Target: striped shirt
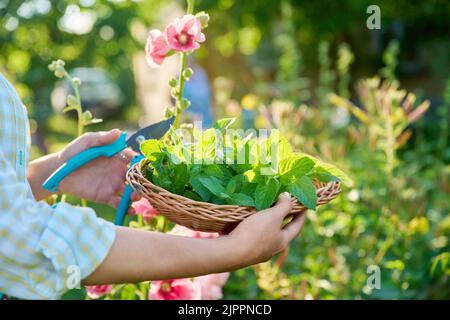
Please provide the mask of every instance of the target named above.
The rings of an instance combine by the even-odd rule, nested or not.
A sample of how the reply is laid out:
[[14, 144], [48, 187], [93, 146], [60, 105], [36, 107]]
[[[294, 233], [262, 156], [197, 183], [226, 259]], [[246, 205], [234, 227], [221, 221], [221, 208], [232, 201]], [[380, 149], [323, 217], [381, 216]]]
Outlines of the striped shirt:
[[37, 202], [33, 196], [26, 177], [26, 170], [29, 157], [30, 136], [26, 109], [12, 86], [0, 72], [0, 293], [24, 299], [57, 299], [66, 291], [93, 272], [106, 256], [115, 238], [115, 227], [110, 222], [97, 218], [94, 211], [89, 208], [75, 207], [65, 203], [60, 203], [52, 207], [44, 202]]

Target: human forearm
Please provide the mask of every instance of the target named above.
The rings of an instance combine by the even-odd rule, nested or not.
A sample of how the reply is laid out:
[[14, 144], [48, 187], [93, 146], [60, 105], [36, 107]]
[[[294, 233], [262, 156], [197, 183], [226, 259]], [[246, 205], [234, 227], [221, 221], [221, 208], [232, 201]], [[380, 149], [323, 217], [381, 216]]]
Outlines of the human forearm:
[[241, 246], [235, 245], [234, 239], [228, 235], [214, 239], [199, 239], [170, 235], [128, 228], [118, 227], [115, 241], [107, 257], [97, 270], [83, 281], [85, 285], [96, 284], [136, 282], [150, 280], [162, 280], [172, 278], [183, 278], [234, 270], [245, 265], [244, 253]]
[[61, 164], [59, 153], [53, 153], [37, 159], [29, 163], [27, 170], [27, 178], [34, 196], [38, 201], [43, 199], [51, 195], [51, 192], [42, 188], [43, 183]]

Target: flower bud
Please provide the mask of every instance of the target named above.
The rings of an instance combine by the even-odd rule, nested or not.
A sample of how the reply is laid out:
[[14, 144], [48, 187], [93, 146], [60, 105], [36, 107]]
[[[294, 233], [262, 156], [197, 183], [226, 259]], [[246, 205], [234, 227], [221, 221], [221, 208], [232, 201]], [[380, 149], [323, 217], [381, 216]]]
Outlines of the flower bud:
[[49, 65], [48, 66], [49, 70], [53, 72], [56, 70], [56, 61], [51, 61], [53, 62]]
[[56, 63], [57, 65], [63, 67], [65, 66], [65, 62], [63, 60], [59, 59], [56, 61]]
[[178, 82], [176, 78], [175, 77], [171, 77], [169, 81], [169, 86], [172, 87], [176, 87], [178, 84]]
[[180, 102], [179, 100], [179, 105], [180, 111], [184, 111], [185, 110], [190, 106], [191, 102], [185, 98], [182, 98]]
[[170, 118], [170, 117], [174, 116], [175, 112], [175, 111], [174, 107], [170, 106], [168, 106], [165, 111], [165, 116], [166, 118]]
[[72, 83], [75, 85], [80, 86], [82, 83], [80, 79], [76, 77], [75, 77], [72, 79]]
[[210, 18], [208, 14], [204, 11], [202, 11], [196, 14], [196, 18], [200, 21], [202, 29], [208, 27], [208, 25]]
[[183, 74], [182, 72], [183, 77], [185, 80], [189, 80], [192, 76], [194, 72], [193, 71], [191, 68], [185, 68], [187, 69], [183, 70]]
[[177, 98], [178, 96], [179, 91], [178, 88], [172, 88], [170, 92], [171, 92], [171, 96], [174, 98]]
[[63, 78], [65, 75], [65, 71], [63, 67], [59, 66], [57, 66], [55, 72], [55, 76], [59, 78]]
[[72, 107], [78, 105], [78, 99], [74, 96], [73, 95], [69, 95], [67, 98], [67, 104]]

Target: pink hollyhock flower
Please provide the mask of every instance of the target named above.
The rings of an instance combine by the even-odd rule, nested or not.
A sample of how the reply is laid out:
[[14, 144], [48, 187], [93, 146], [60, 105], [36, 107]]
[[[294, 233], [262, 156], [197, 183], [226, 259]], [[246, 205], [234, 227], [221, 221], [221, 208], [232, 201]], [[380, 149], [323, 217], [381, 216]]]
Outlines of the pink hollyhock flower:
[[185, 236], [189, 237], [198, 238], [215, 238], [219, 236], [219, 234], [217, 233], [212, 233], [196, 231], [190, 229], [186, 227], [180, 225], [176, 225], [169, 233], [175, 235]]
[[112, 289], [112, 285], [95, 285], [93, 286], [86, 286], [87, 294], [90, 298], [95, 299], [99, 298], [110, 293]]
[[176, 280], [153, 281], [151, 282], [151, 286], [149, 294], [149, 299], [154, 300], [199, 300], [201, 292], [200, 293], [200, 288], [197, 284], [192, 281], [188, 279], [174, 279]]
[[159, 30], [154, 29], [149, 32], [149, 36], [147, 40], [146, 47], [146, 59], [148, 64], [152, 67], [159, 67], [168, 55], [170, 49], [166, 41], [165, 35]]
[[139, 201], [133, 202], [132, 207], [135, 209], [136, 213], [142, 215], [145, 222], [148, 222], [153, 218], [159, 214], [157, 210], [154, 208], [152, 206], [147, 199], [143, 198], [142, 197]]
[[194, 281], [201, 289], [201, 299], [206, 300], [217, 300], [223, 298], [222, 288], [225, 284], [229, 277], [229, 273], [227, 272], [225, 273], [213, 274], [197, 277]]
[[198, 49], [200, 45], [198, 44], [205, 41], [205, 37], [201, 30], [201, 21], [193, 15], [189, 14], [177, 19], [166, 27], [165, 32], [168, 44], [172, 49], [177, 51], [184, 52], [192, 51]]

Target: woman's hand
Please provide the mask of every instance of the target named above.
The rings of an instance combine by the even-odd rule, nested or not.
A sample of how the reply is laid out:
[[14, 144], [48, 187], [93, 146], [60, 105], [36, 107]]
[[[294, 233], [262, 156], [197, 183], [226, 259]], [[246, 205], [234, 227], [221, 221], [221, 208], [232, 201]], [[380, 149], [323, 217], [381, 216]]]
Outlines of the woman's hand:
[[283, 226], [283, 221], [289, 214], [292, 207], [291, 199], [289, 193], [285, 193], [280, 195], [278, 202], [274, 207], [261, 211], [249, 217], [239, 224], [229, 235], [236, 244], [236, 249], [241, 251], [241, 258], [244, 265], [250, 265], [266, 261], [276, 254], [286, 249], [289, 243], [299, 234], [304, 222], [305, 214], [300, 214], [296, 216], [287, 224]]
[[[59, 191], [65, 193], [96, 202], [108, 204], [117, 208], [122, 193], [125, 186], [125, 176], [128, 165], [135, 153], [128, 149], [126, 149], [110, 158], [104, 157], [98, 158], [86, 164], [75, 171], [61, 181]], [[106, 132], [94, 132], [85, 134], [73, 141], [60, 152], [48, 155], [33, 161], [29, 164], [27, 175], [33, 194], [37, 200], [41, 200], [49, 196], [50, 192], [42, 188], [42, 183], [61, 165], [79, 153], [85, 150], [95, 146], [107, 145], [115, 141], [121, 134], [120, 130], [116, 129]], [[137, 196], [133, 194], [132, 199], [137, 201]], [[130, 208], [130, 212], [134, 211]]]
[[[117, 207], [120, 201], [125, 185], [125, 175], [131, 160], [136, 153], [129, 149], [126, 149], [121, 152], [111, 157], [100, 157], [86, 164], [75, 171], [60, 182], [60, 191], [81, 198], [100, 203], [110, 204], [113, 207]], [[87, 133], [74, 140], [61, 151], [58, 156], [58, 162], [62, 164], [79, 153], [92, 147], [106, 145], [115, 141], [121, 134], [121, 130], [116, 129], [106, 132], [93, 132]]]

